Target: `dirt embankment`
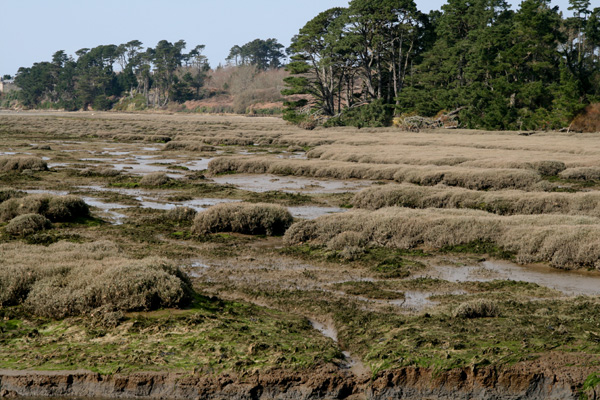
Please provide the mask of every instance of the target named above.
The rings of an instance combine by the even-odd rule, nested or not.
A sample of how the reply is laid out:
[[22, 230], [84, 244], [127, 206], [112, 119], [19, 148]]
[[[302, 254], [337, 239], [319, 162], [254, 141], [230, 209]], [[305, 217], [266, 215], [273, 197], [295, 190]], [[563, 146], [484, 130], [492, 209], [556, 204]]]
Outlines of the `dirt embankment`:
[[[70, 371], [48, 372], [0, 370], [0, 397], [39, 397], [44, 396], [126, 398], [134, 397], [184, 399], [322, 399], [386, 399], [390, 398], [421, 399], [579, 399], [581, 385], [589, 374], [594, 372], [593, 367], [561, 367], [548, 360], [538, 360], [500, 369], [490, 367], [457, 369], [439, 374], [427, 368], [409, 367], [382, 373], [373, 379], [360, 379], [345, 371], [329, 366], [307, 373], [299, 373], [280, 371], [240, 375], [200, 376], [196, 374], [159, 373], [151, 372], [126, 375], [102, 375], [86, 371]], [[589, 399], [596, 399], [600, 391], [586, 390]]]

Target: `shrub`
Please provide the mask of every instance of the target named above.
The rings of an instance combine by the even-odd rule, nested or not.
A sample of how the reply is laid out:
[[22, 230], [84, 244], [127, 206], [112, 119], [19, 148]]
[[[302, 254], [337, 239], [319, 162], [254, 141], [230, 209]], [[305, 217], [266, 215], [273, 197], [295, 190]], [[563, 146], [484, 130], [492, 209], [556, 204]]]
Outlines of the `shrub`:
[[167, 184], [171, 179], [164, 173], [160, 172], [156, 172], [143, 176], [140, 182], [141, 185], [146, 186], [161, 186]]
[[9, 171], [19, 171], [28, 170], [43, 171], [48, 170], [47, 163], [39, 158], [35, 157], [2, 157], [0, 160], [0, 171], [8, 172]]
[[539, 161], [532, 164], [540, 175], [549, 176], [555, 176], [557, 175], [566, 169], [565, 163], [561, 161]]
[[345, 109], [340, 116], [334, 117], [329, 120], [323, 125], [327, 127], [340, 126], [354, 126], [359, 128], [366, 127], [383, 127], [392, 125], [393, 113], [393, 106], [387, 105], [382, 100], [378, 100], [356, 108]]
[[53, 222], [66, 222], [90, 216], [88, 205], [79, 197], [70, 195], [66, 196], [55, 196], [47, 194], [40, 194], [38, 195], [32, 195], [21, 198], [12, 198], [0, 204], [0, 221], [7, 221], [19, 215], [28, 214], [40, 214], [48, 218]]
[[286, 208], [278, 205], [259, 203], [255, 204], [245, 203], [223, 203], [215, 206], [197, 215], [194, 221], [193, 231], [197, 234], [206, 234], [218, 232], [234, 232], [248, 234], [282, 235], [293, 222], [293, 217]]
[[26, 196], [26, 193], [21, 191], [16, 190], [11, 188], [0, 188], [0, 203], [1, 203], [12, 198], [18, 198]]
[[585, 108], [583, 112], [576, 117], [573, 121], [571, 125], [571, 129], [575, 131], [586, 132], [600, 132], [600, 103], [596, 103], [590, 105]]
[[479, 299], [460, 304], [453, 312], [453, 316], [456, 318], [464, 318], [468, 319], [494, 317], [498, 316], [499, 312], [498, 308], [495, 302], [485, 299]]
[[10, 221], [6, 227], [5, 226], [5, 231], [11, 235], [16, 236], [25, 236], [36, 232], [42, 230], [49, 229], [52, 227], [50, 221], [45, 217], [41, 215], [37, 214], [25, 214], [16, 217]]

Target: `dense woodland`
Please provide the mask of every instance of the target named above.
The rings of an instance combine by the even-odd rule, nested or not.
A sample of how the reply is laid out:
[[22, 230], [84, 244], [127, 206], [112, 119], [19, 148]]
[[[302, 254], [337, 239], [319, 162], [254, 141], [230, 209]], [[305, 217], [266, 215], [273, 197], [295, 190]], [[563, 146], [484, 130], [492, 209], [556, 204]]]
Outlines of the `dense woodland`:
[[334, 8], [320, 14], [306, 24], [292, 42], [293, 60], [287, 67], [293, 75], [286, 80], [288, 87], [286, 93], [309, 93], [316, 100], [308, 110], [304, 101], [295, 102], [285, 116], [291, 121], [307, 120], [314, 113], [337, 117], [329, 120], [328, 124], [384, 124], [392, 113], [431, 116], [444, 112], [460, 111], [460, 122], [465, 127], [495, 129], [545, 129], [566, 126], [586, 104], [598, 101], [600, 97], [600, 8], [590, 9], [590, 0], [570, 0], [570, 16], [565, 18], [548, 0], [524, 0], [514, 12], [504, 0], [450, 0], [439, 10], [426, 15], [417, 10], [413, 0], [352, 0], [347, 8]]
[[[289, 96], [284, 116], [288, 121], [309, 126], [322, 122], [331, 125], [379, 126], [389, 124], [394, 115], [401, 117], [416, 115], [431, 117], [453, 112], [462, 127], [492, 129], [552, 129], [566, 126], [589, 104], [600, 101], [600, 7], [592, 8], [589, 0], [572, 0], [566, 16], [546, 0], [524, 0], [515, 11], [504, 0], [450, 0], [439, 10], [426, 14], [418, 10], [413, 0], [351, 0], [347, 8], [334, 8], [321, 13], [307, 23], [292, 40], [291, 47], [285, 50], [275, 39], [257, 40], [232, 47], [227, 62], [234, 68], [251, 65], [256, 76], [260, 71], [285, 69], [288, 73], [282, 94]], [[153, 48], [143, 49], [141, 42], [136, 40], [123, 44], [77, 50], [75, 59], [58, 50], [50, 62], [35, 63], [32, 67], [19, 69], [15, 81], [20, 88], [19, 101], [26, 107], [52, 106], [68, 109], [109, 109], [123, 98], [142, 99], [145, 107], [163, 107], [168, 104], [201, 99], [211, 95], [206, 89], [210, 68], [201, 44], [186, 53], [184, 40], [173, 43], [163, 40]]]

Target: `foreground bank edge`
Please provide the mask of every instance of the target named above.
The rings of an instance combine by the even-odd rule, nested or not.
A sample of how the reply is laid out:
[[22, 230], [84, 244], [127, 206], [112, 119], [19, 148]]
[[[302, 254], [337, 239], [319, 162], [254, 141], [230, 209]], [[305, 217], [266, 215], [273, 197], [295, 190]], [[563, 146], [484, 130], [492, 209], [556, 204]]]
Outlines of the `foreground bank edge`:
[[[382, 372], [372, 377], [358, 377], [333, 365], [324, 366], [310, 371], [294, 372], [277, 370], [239, 374], [203, 375], [191, 373], [136, 372], [138, 373], [103, 375], [84, 370], [68, 371], [28, 371], [0, 370], [0, 397], [65, 397], [179, 399], [334, 399], [523, 399], [600, 399], [600, 380], [596, 373], [598, 367], [568, 367], [565, 359], [560, 360], [561, 365], [556, 364], [546, 355], [539, 359], [501, 367], [489, 366], [479, 367], [475, 366], [439, 372], [429, 368], [408, 367]], [[579, 355], [573, 354], [566, 357], [575, 361]]]

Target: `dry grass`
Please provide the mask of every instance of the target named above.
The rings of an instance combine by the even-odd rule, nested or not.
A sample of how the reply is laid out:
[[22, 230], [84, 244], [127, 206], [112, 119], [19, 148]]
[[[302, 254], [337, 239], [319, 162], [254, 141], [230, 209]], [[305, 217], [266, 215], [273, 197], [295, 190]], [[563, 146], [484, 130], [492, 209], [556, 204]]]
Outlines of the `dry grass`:
[[600, 217], [600, 192], [578, 193], [561, 193], [527, 192], [514, 190], [493, 192], [486, 192], [440, 186], [428, 187], [404, 184], [400, 185], [386, 185], [367, 188], [356, 194], [352, 202], [355, 207], [372, 210], [394, 206], [413, 208], [465, 208], [482, 210], [500, 215], [531, 214], [557, 214], [584, 215]]
[[546, 262], [557, 268], [600, 268], [600, 220], [596, 218], [557, 215], [509, 216], [502, 217], [480, 211], [435, 209], [419, 210], [391, 207], [373, 211], [359, 210], [337, 215], [324, 216], [310, 221], [301, 221], [291, 226], [284, 237], [287, 244], [292, 245], [307, 243], [319, 246], [333, 246], [337, 241], [337, 236], [354, 232], [354, 241], [359, 241], [367, 247], [383, 247], [403, 249], [423, 248], [427, 250], [434, 250], [467, 245], [474, 243], [491, 243], [504, 250], [515, 254], [516, 260], [521, 263]]
[[111, 311], [125, 311], [150, 310], [162, 307], [174, 307], [182, 305], [189, 301], [192, 293], [190, 284], [186, 276], [175, 266], [163, 259], [151, 258], [140, 260], [128, 259], [121, 254], [117, 246], [110, 242], [99, 242], [87, 244], [76, 244], [62, 242], [46, 247], [26, 245], [17, 243], [0, 245], [0, 252], [3, 256], [0, 262], [0, 306], [23, 304], [37, 315], [54, 318]]
[[293, 222], [293, 218], [286, 208], [278, 205], [261, 203], [223, 203], [212, 207], [196, 216], [193, 227], [193, 232], [200, 235], [219, 232], [234, 232], [248, 234], [282, 235]]
[[471, 301], [465, 303], [461, 303], [453, 312], [453, 316], [456, 318], [463, 318], [468, 319], [479, 318], [494, 317], [498, 316], [499, 312], [497, 304], [494, 301], [486, 299], [479, 299]]
[[49, 229], [52, 227], [51, 222], [44, 216], [37, 214], [24, 214], [16, 217], [9, 222], [5, 228], [5, 231], [9, 234], [15, 236], [26, 236], [39, 231]]
[[571, 129], [575, 131], [586, 132], [600, 132], [600, 103], [595, 103], [587, 106], [583, 112], [575, 118], [571, 125]]
[[171, 178], [168, 177], [165, 173], [161, 172], [156, 172], [143, 176], [140, 181], [140, 185], [145, 186], [161, 186], [166, 184], [170, 182]]
[[78, 218], [88, 217], [90, 215], [88, 205], [80, 198], [76, 196], [55, 196], [47, 194], [41, 194], [37, 195], [32, 195], [21, 198], [12, 198], [0, 204], [0, 221], [7, 221], [24, 214], [40, 214], [54, 222], [64, 222], [71, 221]]
[[587, 181], [600, 181], [600, 167], [579, 167], [577, 168], [570, 168], [565, 170], [560, 173], [561, 178], [567, 179]]
[[275, 159], [267, 157], [237, 157], [218, 157], [209, 163], [209, 171], [214, 174], [230, 172], [261, 174], [265, 173], [325, 178], [354, 179], [393, 180], [400, 182], [407, 182], [426, 186], [441, 184], [479, 190], [513, 188], [529, 188], [541, 180], [540, 175], [534, 171], [515, 169], [486, 169], [451, 167], [396, 165], [386, 165], [304, 160], [284, 159]]
[[195, 218], [197, 214], [196, 210], [192, 208], [188, 207], [177, 207], [170, 210], [169, 209], [165, 215], [168, 220], [176, 222], [192, 222]]
[[48, 169], [46, 162], [41, 159], [36, 157], [32, 157], [2, 156], [0, 159], [0, 171], [8, 172], [11, 171], [21, 171], [25, 170], [44, 171]]

